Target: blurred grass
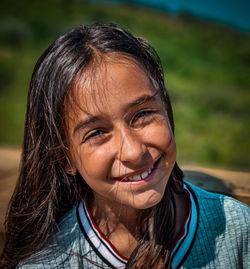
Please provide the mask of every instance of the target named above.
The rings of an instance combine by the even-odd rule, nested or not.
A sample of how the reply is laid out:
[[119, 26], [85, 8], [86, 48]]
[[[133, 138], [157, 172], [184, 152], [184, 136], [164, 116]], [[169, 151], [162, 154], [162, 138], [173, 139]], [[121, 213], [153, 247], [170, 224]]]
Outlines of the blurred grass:
[[20, 147], [22, 141], [26, 99], [29, 82], [34, 64], [44, 49], [56, 38], [61, 34], [81, 24], [90, 24], [96, 22], [114, 22], [123, 27], [127, 28], [137, 35], [147, 38], [154, 46], [160, 55], [166, 75], [166, 84], [173, 102], [176, 128], [176, 137], [178, 153], [178, 160], [183, 163], [194, 163], [239, 169], [249, 169], [250, 161], [250, 63], [250, 33], [237, 31], [231, 28], [191, 18], [185, 15], [175, 16], [154, 10], [139, 8], [132, 5], [122, 5], [102, 3], [94, 4], [87, 1], [54, 0], [32, 1], [25, 0], [21, 1], [3, 0], [1, 4], [0, 31], [0, 146]]

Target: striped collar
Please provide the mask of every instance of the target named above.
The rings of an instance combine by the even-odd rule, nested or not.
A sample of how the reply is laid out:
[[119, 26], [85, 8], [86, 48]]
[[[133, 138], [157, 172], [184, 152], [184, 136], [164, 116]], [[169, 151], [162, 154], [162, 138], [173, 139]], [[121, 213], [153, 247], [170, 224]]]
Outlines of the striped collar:
[[[92, 215], [87, 205], [86, 199], [85, 195], [85, 199], [81, 201], [79, 205], [77, 210], [78, 220], [82, 231], [85, 237], [96, 253], [105, 263], [112, 268], [124, 268], [127, 262], [127, 258], [121, 255], [112, 244], [104, 235], [100, 230], [96, 224]], [[182, 232], [175, 242], [174, 247], [171, 254], [172, 262], [172, 269], [177, 269], [184, 261], [191, 249], [196, 233], [198, 226], [198, 207], [195, 195], [187, 184], [184, 184], [184, 189], [186, 193], [189, 200], [189, 212], [182, 229]]]
[[195, 194], [193, 192], [189, 185], [185, 184], [184, 185], [184, 190], [186, 193], [189, 200], [189, 212], [187, 217], [182, 228], [182, 232], [175, 242], [174, 247], [171, 253], [172, 263], [172, 269], [174, 269], [179, 268], [182, 263], [183, 263], [190, 251], [192, 247], [196, 234], [198, 227], [198, 205]]

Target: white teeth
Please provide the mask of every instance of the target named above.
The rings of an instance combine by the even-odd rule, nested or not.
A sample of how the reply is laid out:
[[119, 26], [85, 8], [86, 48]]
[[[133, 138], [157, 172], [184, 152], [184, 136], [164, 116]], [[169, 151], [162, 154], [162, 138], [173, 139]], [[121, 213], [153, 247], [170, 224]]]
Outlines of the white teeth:
[[148, 176], [149, 172], [147, 171], [145, 172], [141, 175], [142, 180], [143, 179], [146, 178]]
[[136, 175], [136, 176], [131, 177], [131, 179], [136, 181], [141, 180], [141, 179], [140, 175]]
[[140, 175], [136, 175], [132, 177], [128, 177], [127, 180], [138, 181], [139, 181], [146, 178], [151, 172], [153, 168], [150, 168], [149, 170], [145, 172]]

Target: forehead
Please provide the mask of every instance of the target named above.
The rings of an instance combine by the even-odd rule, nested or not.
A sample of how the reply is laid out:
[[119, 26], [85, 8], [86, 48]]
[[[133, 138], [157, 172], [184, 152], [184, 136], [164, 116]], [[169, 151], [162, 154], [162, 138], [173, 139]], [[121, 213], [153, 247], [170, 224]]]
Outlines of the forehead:
[[98, 113], [108, 113], [113, 107], [134, 101], [139, 95], [148, 95], [154, 93], [155, 89], [148, 76], [139, 63], [135, 60], [128, 57], [117, 56], [108, 57], [103, 59], [99, 59], [95, 64], [80, 74], [77, 79], [73, 90], [70, 96], [68, 104], [68, 112], [67, 114], [74, 118], [80, 114], [79, 112], [91, 115]]

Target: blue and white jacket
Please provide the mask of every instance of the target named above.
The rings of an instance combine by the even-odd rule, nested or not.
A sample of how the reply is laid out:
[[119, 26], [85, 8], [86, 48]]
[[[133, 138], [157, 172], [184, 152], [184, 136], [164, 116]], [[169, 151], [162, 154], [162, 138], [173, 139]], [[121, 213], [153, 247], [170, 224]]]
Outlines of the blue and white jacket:
[[[198, 268], [207, 269], [245, 269], [250, 268], [250, 249], [249, 245], [250, 225], [250, 211], [249, 207], [229, 197], [204, 191], [194, 186], [189, 183], [185, 183], [185, 191], [190, 201], [189, 213], [183, 227], [182, 232], [175, 243], [171, 256], [172, 260], [172, 269], [191, 269]], [[81, 269], [106, 268], [125, 268], [127, 260], [127, 258], [121, 255], [102, 233], [97, 226], [89, 210], [85, 198], [80, 203], [80, 204], [65, 215], [59, 224], [59, 231], [54, 235], [52, 240], [45, 248], [22, 263], [18, 265], [17, 269], [43, 269], [56, 268], [60, 269], [67, 268]]]

